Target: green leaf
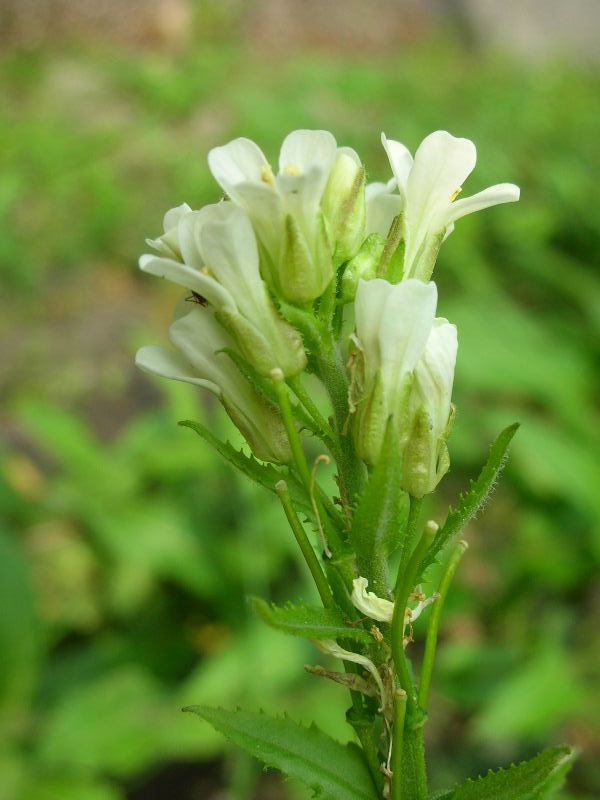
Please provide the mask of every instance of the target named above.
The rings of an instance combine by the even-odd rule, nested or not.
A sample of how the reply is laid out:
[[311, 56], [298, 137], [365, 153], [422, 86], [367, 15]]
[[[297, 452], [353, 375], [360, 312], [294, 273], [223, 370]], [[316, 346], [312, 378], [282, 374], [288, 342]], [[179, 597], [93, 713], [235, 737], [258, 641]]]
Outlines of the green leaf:
[[12, 537], [0, 530], [0, 632], [0, 651], [3, 655], [0, 659], [0, 730], [6, 722], [10, 724], [13, 713], [22, 713], [21, 709], [26, 707], [34, 686], [41, 653], [41, 633], [36, 611], [36, 603], [26, 558]]
[[369, 479], [354, 515], [351, 536], [352, 543], [356, 551], [359, 573], [368, 579], [372, 590], [379, 595], [384, 597], [388, 594], [387, 581], [387, 557], [396, 549], [404, 544], [402, 536], [406, 529], [406, 521], [408, 510], [408, 495], [401, 488], [402, 459], [397, 443], [397, 438], [390, 429], [391, 423], [387, 430], [380, 458]]
[[501, 432], [491, 446], [487, 461], [476, 480], [471, 482], [469, 490], [461, 495], [456, 509], [451, 508], [444, 524], [437, 533], [423, 561], [420, 572], [421, 575], [430, 566], [434, 563], [438, 555], [447, 544], [460, 533], [484, 505], [490, 494], [506, 461], [508, 448], [515, 434], [519, 427], [519, 423], [515, 423]]
[[549, 797], [562, 784], [567, 773], [571, 767], [576, 754], [572, 748], [564, 746], [547, 749], [529, 761], [514, 765], [509, 768], [491, 772], [475, 781], [470, 780], [449, 793], [443, 795], [438, 800], [542, 800]]
[[304, 605], [295, 605], [289, 604], [283, 607], [269, 604], [261, 598], [250, 597], [249, 601], [254, 611], [266, 624], [285, 633], [305, 638], [318, 640], [343, 638], [366, 644], [372, 644], [373, 640], [371, 635], [362, 628], [349, 627], [345, 622], [344, 614], [336, 609], [317, 608]]
[[251, 455], [247, 455], [243, 452], [237, 450], [228, 442], [223, 442], [201, 423], [190, 420], [184, 420], [177, 423], [181, 426], [189, 428], [195, 432], [217, 451], [221, 456], [254, 482], [275, 493], [275, 485], [284, 478], [288, 486], [294, 505], [305, 513], [312, 515], [312, 508], [304, 490], [289, 472], [280, 470], [270, 464], [261, 463]]
[[360, 751], [356, 748], [341, 744], [322, 732], [314, 725], [307, 728], [287, 718], [275, 718], [239, 710], [234, 712], [203, 706], [190, 706], [183, 710], [192, 712], [203, 718], [235, 744], [244, 749], [270, 767], [276, 768], [286, 775], [307, 785], [319, 800], [377, 800], [378, 796]]

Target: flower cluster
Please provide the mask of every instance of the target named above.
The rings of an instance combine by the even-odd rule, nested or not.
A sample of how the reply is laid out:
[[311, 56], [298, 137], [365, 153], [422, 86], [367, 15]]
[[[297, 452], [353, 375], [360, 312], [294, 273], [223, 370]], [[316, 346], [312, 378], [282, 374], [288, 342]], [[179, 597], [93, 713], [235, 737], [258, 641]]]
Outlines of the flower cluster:
[[436, 315], [437, 289], [431, 278], [439, 248], [460, 217], [492, 205], [519, 199], [518, 187], [503, 183], [469, 197], [456, 199], [476, 163], [474, 143], [440, 130], [426, 137], [413, 158], [404, 145], [381, 136], [393, 175], [388, 182], [365, 184], [365, 170], [354, 150], [339, 146], [329, 132], [301, 130], [290, 133], [282, 144], [276, 172], [256, 143], [242, 137], [209, 152], [208, 167], [226, 195], [221, 202], [195, 210], [185, 204], [166, 213], [161, 237], [146, 241], [155, 253], [141, 256], [140, 269], [183, 286], [189, 295], [178, 307], [169, 335], [174, 349], [143, 347], [137, 354], [137, 364], [146, 371], [199, 385], [214, 392], [258, 459], [285, 464], [293, 457], [279, 407], [268, 387], [274, 376], [291, 384], [306, 370], [319, 374], [320, 341], [333, 341], [344, 359], [347, 396], [345, 431], [351, 435], [356, 453], [368, 467], [376, 466], [390, 435], [402, 457], [402, 488], [416, 498], [432, 492], [450, 465], [446, 443], [453, 414], [451, 395], [457, 348], [457, 327]]

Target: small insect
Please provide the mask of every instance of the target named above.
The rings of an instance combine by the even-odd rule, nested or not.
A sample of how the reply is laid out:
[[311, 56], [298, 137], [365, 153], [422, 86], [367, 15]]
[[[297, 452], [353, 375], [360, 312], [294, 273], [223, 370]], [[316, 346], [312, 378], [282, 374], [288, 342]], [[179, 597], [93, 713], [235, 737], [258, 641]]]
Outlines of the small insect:
[[190, 296], [185, 298], [186, 301], [193, 302], [205, 308], [208, 302], [205, 297], [194, 291], [192, 291]]

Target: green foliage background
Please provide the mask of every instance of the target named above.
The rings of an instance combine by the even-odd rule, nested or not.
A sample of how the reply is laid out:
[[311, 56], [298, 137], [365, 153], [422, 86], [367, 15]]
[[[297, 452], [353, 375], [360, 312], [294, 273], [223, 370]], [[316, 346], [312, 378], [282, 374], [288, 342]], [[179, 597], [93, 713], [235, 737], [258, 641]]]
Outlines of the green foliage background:
[[[170, 53], [77, 45], [2, 55], [0, 139], [0, 257], [4, 287], [1, 301], [3, 434], [0, 450], [0, 800], [108, 800], [209, 797], [219, 784], [235, 799], [304, 797], [298, 788], [267, 778], [241, 754], [227, 751], [217, 733], [178, 709], [194, 702], [287, 712], [345, 737], [343, 690], [302, 674], [302, 664], [319, 660], [310, 645], [279, 635], [253, 617], [244, 596], [310, 600], [314, 597], [276, 501], [238, 478], [190, 432], [174, 425], [179, 418], [199, 418], [221, 436], [234, 436], [221, 412], [187, 387], [155, 383], [136, 373], [131, 362], [137, 345], [164, 337], [176, 290], [136, 274], [144, 237], [158, 233], [163, 211], [186, 200], [195, 207], [219, 197], [206, 167], [206, 150], [239, 134], [256, 139], [274, 159], [283, 135], [295, 127], [324, 127], [361, 152], [373, 181], [388, 177], [379, 131], [415, 147], [425, 134], [440, 127], [476, 140], [481, 159], [465, 193], [505, 180], [522, 185], [522, 202], [464, 219], [444, 247], [437, 272], [443, 314], [459, 324], [460, 345], [455, 395], [459, 413], [450, 445], [453, 469], [441, 486], [444, 499], [452, 501], [479, 466], [496, 431], [516, 419], [522, 423], [505, 476], [485, 514], [470, 526], [470, 548], [448, 602], [428, 735], [439, 789], [496, 763], [527, 757], [543, 745], [568, 741], [583, 750], [565, 798], [592, 798], [600, 788], [600, 634], [598, 629], [600, 540], [598, 372], [600, 218], [597, 201], [599, 82], [597, 73], [567, 65], [523, 66], [498, 57], [466, 54], [444, 39], [425, 43], [397, 57], [343, 57], [304, 53], [274, 59], [245, 47], [235, 32]], [[446, 510], [440, 499], [429, 510], [440, 522]]]

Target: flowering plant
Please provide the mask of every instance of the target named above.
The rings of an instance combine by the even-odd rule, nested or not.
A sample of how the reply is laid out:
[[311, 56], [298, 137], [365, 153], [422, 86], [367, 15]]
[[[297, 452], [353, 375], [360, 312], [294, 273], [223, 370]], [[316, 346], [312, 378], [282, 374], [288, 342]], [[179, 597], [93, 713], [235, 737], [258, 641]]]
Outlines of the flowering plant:
[[[365, 184], [365, 170], [355, 151], [338, 145], [329, 132], [300, 130], [290, 133], [282, 144], [277, 175], [257, 145], [243, 137], [209, 152], [209, 168], [227, 196], [220, 202], [195, 211], [185, 204], [166, 213], [163, 236], [147, 242], [155, 253], [141, 256], [140, 269], [183, 286], [189, 295], [178, 307], [170, 329], [171, 349], [148, 345], [137, 352], [136, 363], [145, 371], [204, 387], [217, 396], [252, 452], [238, 451], [197, 422], [183, 421], [249, 478], [277, 496], [317, 588], [322, 607], [294, 604], [279, 607], [251, 597], [254, 610], [270, 627], [311, 640], [319, 650], [342, 661], [344, 672], [310, 666], [309, 671], [349, 689], [352, 704], [346, 716], [357, 741], [343, 746], [314, 727], [306, 729], [288, 719], [201, 706], [190, 708], [254, 756], [305, 783], [323, 800], [424, 800], [429, 797], [423, 740], [441, 612], [454, 574], [467, 545], [461, 532], [484, 503], [502, 467], [517, 424], [501, 432], [491, 447], [486, 464], [440, 525], [421, 519], [423, 498], [433, 492], [450, 467], [448, 444], [454, 412], [451, 398], [458, 339], [456, 325], [436, 315], [438, 289], [431, 279], [440, 247], [463, 215], [520, 197], [516, 185], [500, 184], [467, 198], [456, 199], [477, 161], [474, 143], [440, 130], [426, 137], [413, 157], [401, 143], [381, 137], [393, 171], [389, 182]], [[574, 757], [569, 747], [555, 747], [524, 763], [468, 782], [441, 795], [446, 800], [544, 798], [558, 786]], [[411, 666], [412, 622], [430, 608], [420, 669]], [[427, 571], [438, 559], [444, 562], [439, 590], [426, 597], [421, 588]], [[334, 464], [338, 493], [332, 497], [319, 483], [317, 472], [323, 461]], [[314, 380], [322, 385], [330, 407], [325, 414], [315, 399]], [[317, 456], [311, 465], [302, 437], [309, 437]]]

